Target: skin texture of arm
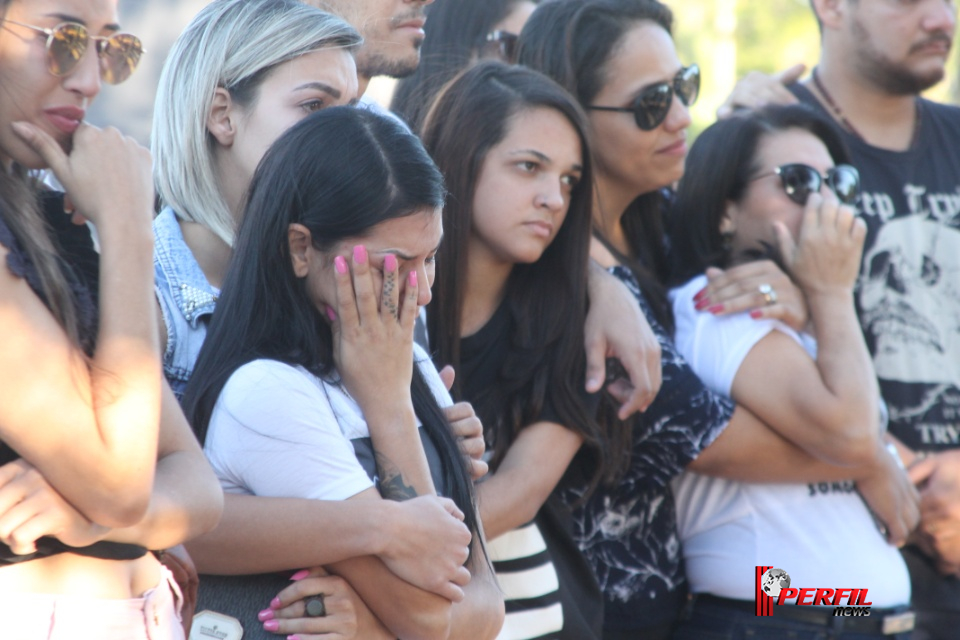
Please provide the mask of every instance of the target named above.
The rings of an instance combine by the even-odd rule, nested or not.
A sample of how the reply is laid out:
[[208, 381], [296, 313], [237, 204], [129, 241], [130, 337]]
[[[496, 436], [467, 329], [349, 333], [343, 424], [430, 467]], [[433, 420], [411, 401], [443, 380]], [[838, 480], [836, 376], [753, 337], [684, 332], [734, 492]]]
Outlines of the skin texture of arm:
[[622, 404], [617, 414], [624, 420], [637, 411], [645, 411], [657, 394], [662, 383], [660, 360], [661, 350], [655, 335], [632, 294], [620, 281], [591, 259], [588, 269], [588, 291], [590, 305], [584, 327], [586, 356], [586, 390], [591, 393], [599, 391], [606, 379], [606, 357], [618, 358], [630, 380], [616, 380], [606, 388]]
[[580, 436], [560, 425], [548, 422], [539, 422], [523, 428], [509, 449], [503, 461], [495, 472], [488, 475], [477, 487], [480, 514], [487, 535], [493, 539], [532, 520], [559, 482], [582, 443]]
[[26, 283], [4, 270], [0, 278], [0, 296], [7, 302], [0, 313], [0, 325], [7, 335], [17, 336], [0, 355], [0, 371], [8, 372], [0, 396], [0, 437], [32, 465], [85, 516], [106, 526], [127, 526], [137, 523], [147, 511], [153, 483], [160, 419], [160, 369], [155, 347], [157, 334], [150, 283], [152, 276], [150, 218], [152, 211], [149, 153], [114, 130], [102, 131], [84, 124], [77, 131], [69, 158], [47, 134], [26, 124], [14, 130], [42, 155], [66, 189], [79, 212], [97, 223], [101, 244], [100, 322], [96, 352], [88, 365]]

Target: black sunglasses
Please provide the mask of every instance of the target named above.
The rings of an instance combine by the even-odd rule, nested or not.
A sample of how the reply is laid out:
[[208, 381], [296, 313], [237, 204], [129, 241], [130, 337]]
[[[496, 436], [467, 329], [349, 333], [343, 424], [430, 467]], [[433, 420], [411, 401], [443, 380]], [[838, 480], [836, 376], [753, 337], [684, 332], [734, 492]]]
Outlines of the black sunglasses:
[[508, 63], [516, 63], [517, 47], [519, 38], [518, 34], [502, 30], [497, 30], [490, 33], [486, 36], [484, 45], [482, 49], [482, 58], [495, 58]]
[[698, 65], [693, 64], [687, 67], [683, 67], [675, 76], [672, 81], [665, 81], [657, 83], [645, 88], [635, 99], [630, 107], [616, 107], [591, 105], [586, 109], [602, 111], [625, 112], [633, 114], [638, 128], [645, 131], [651, 131], [660, 125], [666, 118], [672, 104], [674, 92], [684, 105], [688, 107], [694, 104], [698, 96], [700, 85], [700, 71]]
[[860, 180], [858, 170], [851, 165], [841, 164], [827, 170], [826, 174], [822, 176], [816, 169], [808, 165], [799, 163], [793, 163], [780, 166], [770, 172], [756, 176], [753, 180], [772, 175], [776, 175], [780, 177], [782, 188], [791, 201], [804, 206], [810, 194], [819, 192], [824, 182], [834, 192], [841, 204], [854, 205], [858, 202], [860, 194]]

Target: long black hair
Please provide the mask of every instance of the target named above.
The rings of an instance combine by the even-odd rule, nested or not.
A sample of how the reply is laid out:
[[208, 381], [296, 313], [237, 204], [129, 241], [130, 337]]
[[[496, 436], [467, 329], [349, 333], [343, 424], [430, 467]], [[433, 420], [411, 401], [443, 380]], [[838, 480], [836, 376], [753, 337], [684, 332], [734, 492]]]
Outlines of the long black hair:
[[440, 89], [461, 71], [473, 64], [486, 44], [486, 39], [496, 25], [505, 19], [521, 0], [438, 0], [426, 9], [429, 25], [420, 53], [422, 59], [416, 71], [410, 76], [399, 81], [391, 103], [391, 109], [405, 119], [414, 131], [420, 131], [427, 111]]
[[684, 176], [680, 181], [671, 215], [670, 233], [671, 259], [670, 283], [677, 286], [702, 273], [708, 266], [727, 267], [731, 257], [719, 229], [728, 203], [741, 201], [751, 180], [762, 168], [758, 166], [757, 151], [762, 140], [772, 133], [792, 129], [807, 131], [822, 141], [836, 164], [849, 163], [849, 153], [834, 126], [828, 119], [806, 105], [768, 106], [755, 111], [746, 111], [712, 125], [700, 134], [690, 149]]
[[460, 75], [438, 97], [426, 118], [423, 141], [446, 177], [450, 196], [444, 212], [445, 240], [438, 256], [439, 265], [433, 299], [428, 311], [429, 334], [437, 363], [460, 365], [460, 331], [466, 279], [469, 241], [473, 224], [473, 205], [477, 183], [488, 152], [505, 138], [516, 114], [544, 108], [560, 113], [577, 132], [583, 152], [581, 179], [572, 190], [567, 215], [555, 238], [535, 264], [515, 264], [509, 277], [504, 303], [509, 308], [511, 345], [499, 374], [498, 382], [477, 399], [471, 398], [491, 440], [494, 469], [500, 463], [522, 428], [536, 421], [545, 405], [550, 404], [559, 422], [584, 437], [586, 448], [597, 455], [595, 481], [603, 471], [604, 439], [594, 418], [584, 406], [581, 384], [585, 369], [583, 326], [587, 308], [586, 285], [592, 202], [592, 166], [586, 134], [585, 116], [571, 96], [549, 78], [525, 68], [487, 60]]
[[[540, 5], [525, 25], [519, 40], [519, 63], [546, 74], [575, 96], [582, 107], [590, 106], [605, 84], [607, 64], [616, 53], [625, 35], [643, 21], [653, 22], [672, 35], [672, 13], [667, 6], [656, 0], [554, 0]], [[664, 215], [667, 202], [660, 189], [641, 195], [630, 204], [621, 219], [631, 255], [627, 256], [616, 250], [598, 230], [594, 233], [620, 261], [631, 269], [650, 303], [657, 320], [670, 331], [673, 324], [671, 311], [662, 283], [666, 281], [668, 266], [664, 241]]]
[[[183, 400], [185, 412], [202, 444], [216, 401], [232, 373], [248, 362], [263, 358], [303, 367], [318, 377], [330, 377], [334, 368], [332, 331], [308, 295], [305, 280], [294, 275], [288, 241], [288, 225], [298, 222], [309, 229], [316, 249], [328, 250], [345, 238], [361, 236], [378, 223], [444, 205], [443, 178], [418, 139], [393, 120], [362, 109], [337, 106], [309, 116], [282, 135], [265, 154], [254, 176], [223, 290]], [[467, 527], [477, 532], [472, 486], [463, 457], [445, 418], [418, 367], [414, 365], [411, 392], [414, 409], [442, 459], [442, 477], [451, 497], [465, 514]]]

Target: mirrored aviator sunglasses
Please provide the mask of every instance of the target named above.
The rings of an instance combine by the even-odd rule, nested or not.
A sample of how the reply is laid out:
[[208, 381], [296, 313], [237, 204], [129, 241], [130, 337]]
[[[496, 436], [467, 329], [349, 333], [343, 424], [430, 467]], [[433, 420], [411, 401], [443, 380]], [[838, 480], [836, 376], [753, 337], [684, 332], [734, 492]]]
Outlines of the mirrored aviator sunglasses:
[[31, 29], [46, 36], [46, 45], [48, 69], [51, 74], [60, 77], [70, 74], [81, 60], [92, 40], [97, 51], [101, 75], [104, 82], [115, 85], [127, 80], [138, 65], [142, 56], [145, 51], [139, 38], [129, 33], [118, 33], [107, 37], [91, 36], [85, 27], [78, 23], [68, 22], [62, 23], [51, 29], [39, 27], [10, 20], [2, 21]]
[[824, 181], [842, 204], [851, 205], [856, 205], [859, 200], [860, 192], [860, 180], [858, 170], [851, 165], [841, 164], [827, 170], [826, 174], [822, 176], [815, 168], [805, 164], [797, 163], [783, 165], [775, 169], [774, 173], [780, 177], [782, 187], [786, 195], [794, 202], [804, 206], [811, 193], [819, 192]]
[[672, 81], [664, 81], [645, 87], [634, 100], [630, 107], [588, 106], [589, 110], [633, 113], [637, 127], [644, 131], [650, 131], [658, 127], [667, 117], [675, 94], [685, 106], [690, 107], [697, 101], [700, 85], [700, 71], [697, 63], [680, 69]]
[[516, 62], [519, 36], [517, 34], [502, 30], [490, 32], [486, 37], [481, 53], [481, 58], [494, 58], [512, 64]]

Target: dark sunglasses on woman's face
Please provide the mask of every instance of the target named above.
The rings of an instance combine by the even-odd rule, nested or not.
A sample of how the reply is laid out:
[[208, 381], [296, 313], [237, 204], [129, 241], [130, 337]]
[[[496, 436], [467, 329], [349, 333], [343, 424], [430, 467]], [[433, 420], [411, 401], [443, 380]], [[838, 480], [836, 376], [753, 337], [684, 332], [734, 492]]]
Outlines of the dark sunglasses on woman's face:
[[508, 63], [516, 63], [517, 45], [519, 37], [517, 34], [502, 30], [498, 30], [490, 33], [486, 36], [484, 45], [482, 49], [482, 58], [495, 58]]
[[126, 33], [118, 33], [105, 37], [91, 35], [82, 24], [71, 22], [64, 22], [52, 28], [44, 28], [6, 19], [1, 22], [13, 24], [30, 29], [46, 36], [46, 48], [48, 71], [55, 76], [61, 77], [70, 74], [79, 63], [91, 42], [94, 44], [99, 60], [101, 76], [104, 82], [111, 84], [119, 84], [128, 78], [136, 68], [144, 51], [140, 40], [136, 36]]
[[808, 165], [800, 163], [781, 165], [772, 172], [756, 176], [754, 180], [773, 175], [779, 176], [783, 190], [790, 200], [804, 206], [810, 194], [819, 192], [824, 181], [835, 194], [840, 202], [847, 205], [855, 205], [859, 199], [860, 191], [860, 180], [858, 170], [852, 166], [844, 164], [836, 166], [827, 170], [826, 174], [822, 176], [816, 169]]
[[641, 93], [637, 96], [630, 107], [588, 106], [590, 110], [622, 112], [632, 113], [638, 128], [645, 131], [651, 131], [660, 125], [666, 118], [671, 107], [674, 93], [687, 108], [694, 104], [698, 96], [700, 85], [700, 71], [698, 65], [694, 64], [687, 67], [683, 67], [675, 76], [672, 81], [663, 81], [644, 88]]

